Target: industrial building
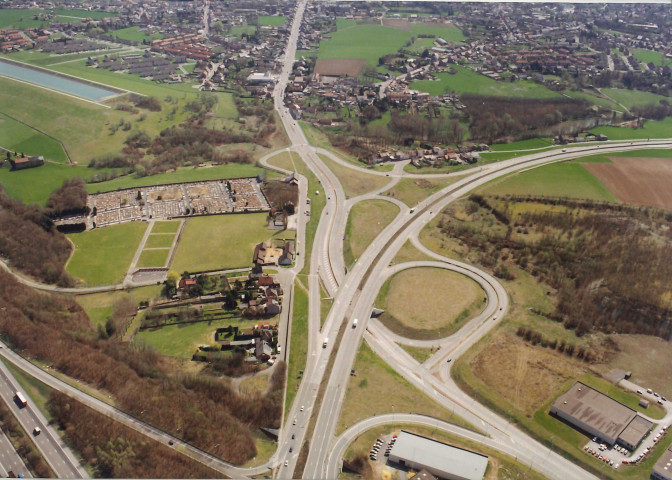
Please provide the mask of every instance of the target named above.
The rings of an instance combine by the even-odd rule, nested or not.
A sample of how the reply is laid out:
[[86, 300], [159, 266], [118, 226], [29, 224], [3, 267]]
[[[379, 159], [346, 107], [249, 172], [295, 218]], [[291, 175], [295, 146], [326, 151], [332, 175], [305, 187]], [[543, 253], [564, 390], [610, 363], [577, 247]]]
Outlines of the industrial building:
[[672, 480], [672, 446], [665, 451], [654, 466], [650, 476], [651, 479], [658, 480]]
[[585, 432], [592, 436], [596, 436], [606, 443], [612, 445], [617, 443], [631, 450], [635, 448], [648, 433], [653, 426], [651, 422], [638, 415], [636, 411], [600, 392], [580, 382], [578, 382], [557, 399], [551, 406], [550, 413], [564, 420], [576, 428]]
[[448, 480], [483, 480], [488, 463], [488, 457], [404, 431], [400, 432], [389, 455], [389, 460], [402, 466], [417, 471], [424, 470], [437, 477]]

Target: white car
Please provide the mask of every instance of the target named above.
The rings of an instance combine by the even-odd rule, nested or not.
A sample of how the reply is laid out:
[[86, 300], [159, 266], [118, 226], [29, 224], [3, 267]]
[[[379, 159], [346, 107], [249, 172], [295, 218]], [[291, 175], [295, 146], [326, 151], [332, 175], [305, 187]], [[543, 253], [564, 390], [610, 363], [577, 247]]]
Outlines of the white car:
[[288, 461], [287, 459], [284, 463], [284, 466], [287, 467], [288, 465]]

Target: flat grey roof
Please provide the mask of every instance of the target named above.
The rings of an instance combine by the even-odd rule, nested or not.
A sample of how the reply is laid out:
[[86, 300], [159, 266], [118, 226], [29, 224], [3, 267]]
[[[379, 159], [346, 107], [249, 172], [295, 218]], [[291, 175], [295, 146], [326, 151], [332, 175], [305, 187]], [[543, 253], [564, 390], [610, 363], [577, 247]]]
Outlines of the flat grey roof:
[[632, 420], [636, 414], [634, 410], [616, 401], [604, 394], [578, 381], [566, 392], [555, 400], [552, 406], [570, 416], [602, 433], [605, 438], [616, 438]]
[[672, 446], [667, 449], [659, 459], [654, 466], [653, 471], [657, 473], [664, 478], [672, 478]]
[[488, 464], [488, 457], [452, 446], [401, 430], [389, 456], [395, 456], [403, 460], [411, 461], [417, 464], [437, 470], [453, 474], [469, 480], [482, 480]]
[[638, 415], [633, 419], [630, 423], [621, 433], [618, 438], [623, 441], [631, 445], [637, 446], [653, 427], [653, 423], [646, 419]]

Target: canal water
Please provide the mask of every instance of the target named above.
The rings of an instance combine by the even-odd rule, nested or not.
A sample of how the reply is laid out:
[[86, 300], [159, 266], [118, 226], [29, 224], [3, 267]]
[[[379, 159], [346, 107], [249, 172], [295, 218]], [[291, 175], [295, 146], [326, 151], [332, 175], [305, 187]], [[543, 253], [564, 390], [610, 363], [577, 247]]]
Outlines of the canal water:
[[0, 59], [0, 75], [8, 77], [49, 88], [72, 95], [97, 102], [109, 97], [118, 95], [120, 91], [108, 89], [95, 85], [79, 81], [42, 70], [22, 66], [17, 64], [4, 61]]

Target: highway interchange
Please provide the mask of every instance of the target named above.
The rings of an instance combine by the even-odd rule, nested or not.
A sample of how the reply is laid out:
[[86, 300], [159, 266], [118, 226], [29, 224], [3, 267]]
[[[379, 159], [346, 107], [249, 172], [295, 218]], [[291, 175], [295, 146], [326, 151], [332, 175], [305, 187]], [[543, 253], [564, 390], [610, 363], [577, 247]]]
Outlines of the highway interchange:
[[[419, 177], [404, 172], [400, 163], [389, 173], [376, 172], [352, 165], [328, 151], [311, 146], [284, 104], [284, 88], [291, 74], [299, 31], [307, 0], [299, 0], [293, 20], [283, 65], [274, 92], [275, 105], [291, 143], [290, 147], [266, 155], [260, 162], [269, 168], [289, 173], [268, 162], [281, 151], [289, 151], [304, 162], [322, 184], [319, 194], [328, 197], [313, 240], [308, 277], [309, 303], [308, 315], [309, 333], [307, 359], [302, 382], [281, 428], [277, 450], [267, 463], [251, 468], [236, 467], [179, 440], [65, 383], [3, 347], [0, 355], [50, 386], [84, 403], [102, 413], [164, 444], [171, 442], [178, 451], [230, 477], [239, 478], [264, 474], [273, 469], [276, 478], [295, 478], [298, 455], [304, 442], [310, 443], [302, 478], [334, 478], [338, 476], [342, 456], [349, 443], [365, 430], [388, 423], [413, 423], [430, 426], [490, 447], [514, 458], [551, 479], [592, 479], [596, 477], [548, 448], [462, 392], [451, 379], [448, 359], [455, 360], [503, 319], [509, 307], [509, 297], [500, 283], [488, 273], [470, 265], [440, 256], [420, 243], [418, 235], [428, 222], [449, 204], [495, 178], [528, 168], [596, 153], [653, 148], [670, 148], [672, 140], [658, 140], [646, 142], [615, 142], [539, 152], [473, 169], [473, 174], [440, 174], [422, 177], [461, 175], [465, 177], [419, 203], [413, 211], [399, 201], [378, 194], [390, 188], [403, 177]], [[370, 318], [374, 300], [385, 279], [400, 271], [421, 266], [443, 268], [464, 274], [480, 284], [487, 296], [486, 308], [451, 337], [430, 342], [441, 348], [421, 366], [397, 344], [415, 343], [392, 334], [379, 322]], [[481, 430], [477, 433], [431, 418], [403, 413], [376, 416], [354, 425], [337, 438], [335, 433], [355, 357], [363, 340], [395, 370], [425, 394]], [[343, 256], [343, 239], [349, 210], [357, 202], [373, 198], [396, 203], [401, 212], [375, 239], [347, 273]], [[344, 166], [369, 174], [390, 176], [390, 182], [385, 187], [357, 198], [347, 199], [340, 182], [319, 157], [319, 153]], [[297, 258], [293, 268], [280, 270], [279, 277], [285, 291], [293, 298], [294, 278], [304, 269], [307, 216], [299, 214], [297, 225]], [[391, 265], [398, 251], [408, 240], [433, 260]], [[286, 308], [281, 323], [280, 338], [286, 338], [283, 356], [287, 358], [291, 351], [291, 308]], [[334, 302], [322, 328], [320, 320], [320, 283]], [[301, 209], [310, 195], [307, 178], [298, 174]], [[56, 472], [62, 477], [82, 477], [86, 474], [80, 466], [69, 473]], [[32, 287], [48, 290], [60, 290], [20, 278]], [[660, 425], [672, 423], [670, 411]], [[52, 458], [68, 456], [61, 452], [53, 452]], [[308, 428], [313, 418], [312, 436], [308, 439]], [[359, 322], [355, 329], [350, 327], [354, 317]], [[331, 354], [334, 358], [329, 372], [327, 367]], [[324, 381], [323, 392], [318, 403], [318, 393]]]

